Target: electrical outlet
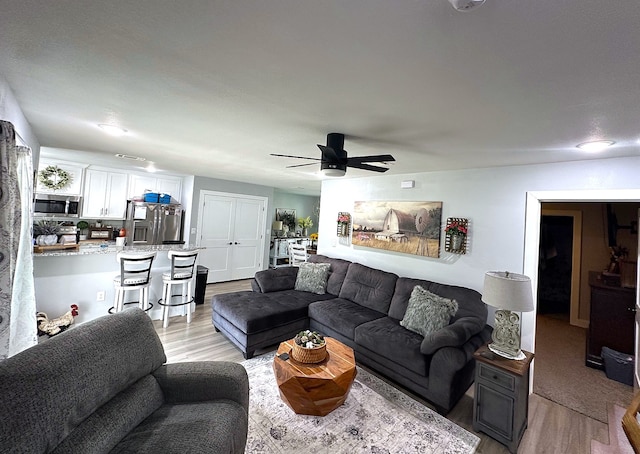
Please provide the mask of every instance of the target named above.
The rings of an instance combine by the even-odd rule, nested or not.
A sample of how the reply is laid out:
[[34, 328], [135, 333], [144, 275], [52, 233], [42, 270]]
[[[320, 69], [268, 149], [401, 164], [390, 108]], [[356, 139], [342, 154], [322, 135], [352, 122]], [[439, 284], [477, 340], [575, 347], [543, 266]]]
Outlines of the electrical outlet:
[[98, 302], [106, 300], [105, 299], [105, 291], [100, 291], [96, 293], [98, 294], [97, 295], [96, 299]]

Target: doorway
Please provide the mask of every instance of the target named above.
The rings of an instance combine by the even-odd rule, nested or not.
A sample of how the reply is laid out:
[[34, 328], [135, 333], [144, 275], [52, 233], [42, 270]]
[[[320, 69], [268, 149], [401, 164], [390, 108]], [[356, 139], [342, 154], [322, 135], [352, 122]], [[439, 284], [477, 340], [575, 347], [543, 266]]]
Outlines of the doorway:
[[541, 223], [540, 250], [540, 257], [538, 269], [539, 276], [538, 285], [538, 314], [543, 314], [569, 320], [570, 310], [572, 266], [571, 260], [573, 244], [573, 218], [569, 216], [551, 216], [543, 213]]
[[[579, 325], [573, 326], [566, 324], [549, 332], [549, 318], [543, 313], [563, 313], [566, 307], [566, 286], [556, 293], [544, 288], [544, 283], [549, 281], [546, 270], [555, 267], [566, 274], [567, 263], [551, 263], [564, 252], [570, 227], [568, 219], [549, 220], [545, 209], [555, 202], [572, 203], [586, 206], [595, 201], [599, 207], [609, 202], [636, 202], [640, 196], [640, 191], [604, 191], [597, 195], [580, 191], [568, 191], [528, 194], [526, 222], [524, 272], [531, 277], [536, 299], [541, 303], [533, 313], [523, 314], [523, 332], [530, 336], [528, 348], [532, 348], [536, 355], [530, 391], [536, 386], [539, 391], [544, 382], [545, 366], [556, 376], [551, 381], [554, 387], [548, 393], [557, 397], [550, 400], [571, 397], [567, 389], [576, 388], [576, 383], [588, 382], [589, 386], [577, 392], [573, 402], [569, 400], [561, 404], [594, 417], [590, 408], [577, 408], [586, 403], [592, 404], [595, 399], [585, 398], [597, 394], [605, 401], [615, 401], [614, 396], [604, 396], [605, 393], [614, 393], [619, 383], [609, 380], [599, 371], [601, 377], [571, 376], [573, 370], [562, 371], [562, 366], [572, 370], [572, 357], [577, 359], [576, 368], [584, 366], [585, 330], [580, 331]], [[588, 273], [589, 267], [606, 265], [608, 253], [605, 246], [604, 262], [600, 256], [593, 263], [593, 250], [602, 248], [607, 239], [603, 234], [594, 235], [587, 229], [584, 243], [587, 265], [581, 274], [579, 261], [577, 267], [572, 263], [572, 272], [578, 272], [578, 283], [577, 292], [584, 301], [581, 309], [582, 317], [588, 324], [588, 281], [579, 275]], [[593, 224], [598, 224], [600, 229], [606, 231], [605, 217], [589, 214], [586, 218]], [[562, 353], [560, 343], [568, 340], [577, 344], [567, 353]], [[600, 378], [604, 382], [598, 392], [592, 389]], [[549, 344], [547, 356], [542, 346], [544, 340]], [[559, 382], [559, 378], [568, 382], [566, 387]], [[605, 416], [594, 418], [606, 421], [606, 409]], [[542, 316], [546, 318], [544, 326], [540, 321]], [[567, 282], [565, 277], [556, 280]], [[622, 395], [630, 390], [623, 388]], [[561, 213], [557, 213], [559, 218], [565, 217]], [[547, 237], [550, 232], [553, 239]], [[573, 336], [569, 331], [576, 331]], [[540, 349], [535, 351], [539, 343]]]

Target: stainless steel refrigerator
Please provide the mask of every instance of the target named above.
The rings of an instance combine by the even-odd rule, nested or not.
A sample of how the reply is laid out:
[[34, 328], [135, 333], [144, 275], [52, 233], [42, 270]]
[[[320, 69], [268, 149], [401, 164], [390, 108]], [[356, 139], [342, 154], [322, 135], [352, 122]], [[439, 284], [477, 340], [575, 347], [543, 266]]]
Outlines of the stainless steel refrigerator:
[[127, 218], [125, 223], [125, 227], [127, 234], [127, 245], [149, 245], [172, 244], [183, 244], [183, 218], [184, 212], [181, 205], [173, 203], [168, 204], [141, 202], [133, 201], [129, 200], [127, 204]]

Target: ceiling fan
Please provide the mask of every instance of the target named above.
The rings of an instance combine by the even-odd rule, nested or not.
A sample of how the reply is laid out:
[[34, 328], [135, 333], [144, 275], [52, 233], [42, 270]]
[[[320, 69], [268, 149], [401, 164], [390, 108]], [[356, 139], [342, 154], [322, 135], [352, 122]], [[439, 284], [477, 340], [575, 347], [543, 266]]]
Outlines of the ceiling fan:
[[[320, 168], [323, 175], [328, 176], [344, 176], [346, 172], [347, 167], [357, 168], [370, 171], [379, 172], [386, 172], [389, 168], [367, 164], [370, 163], [382, 163], [396, 161], [391, 154], [354, 157], [348, 158], [347, 153], [344, 149], [344, 134], [340, 133], [329, 133], [327, 136], [327, 146], [318, 144], [321, 151], [321, 158], [311, 158], [299, 156], [276, 154], [270, 154], [273, 156], [320, 161]], [[314, 163], [286, 166], [289, 168], [306, 166], [316, 164]]]

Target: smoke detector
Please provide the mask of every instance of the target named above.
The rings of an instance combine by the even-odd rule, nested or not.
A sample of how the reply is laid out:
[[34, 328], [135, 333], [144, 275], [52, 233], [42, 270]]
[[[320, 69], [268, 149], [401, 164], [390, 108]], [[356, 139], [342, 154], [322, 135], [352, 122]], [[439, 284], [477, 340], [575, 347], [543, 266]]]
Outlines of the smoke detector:
[[456, 10], [465, 12], [483, 4], [486, 0], [448, 0]]

